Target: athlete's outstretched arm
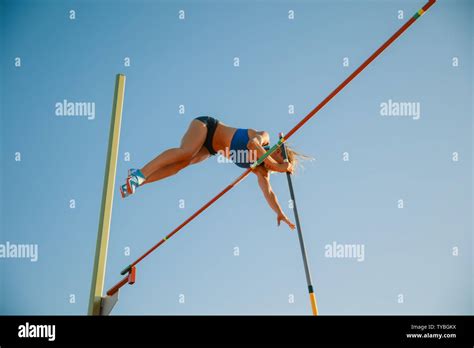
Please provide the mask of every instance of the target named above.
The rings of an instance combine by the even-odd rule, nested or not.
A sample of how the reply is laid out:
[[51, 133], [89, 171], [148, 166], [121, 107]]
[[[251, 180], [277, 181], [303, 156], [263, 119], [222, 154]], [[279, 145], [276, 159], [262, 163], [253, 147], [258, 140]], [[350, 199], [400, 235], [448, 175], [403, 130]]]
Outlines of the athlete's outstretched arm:
[[277, 215], [277, 222], [279, 226], [282, 220], [284, 222], [293, 230], [295, 226], [288, 218], [284, 213], [279, 204], [276, 194], [274, 193], [270, 184], [269, 176], [269, 172], [262, 168], [257, 168], [255, 171], [257, 178], [259, 186], [266, 200], [270, 207], [274, 210]]

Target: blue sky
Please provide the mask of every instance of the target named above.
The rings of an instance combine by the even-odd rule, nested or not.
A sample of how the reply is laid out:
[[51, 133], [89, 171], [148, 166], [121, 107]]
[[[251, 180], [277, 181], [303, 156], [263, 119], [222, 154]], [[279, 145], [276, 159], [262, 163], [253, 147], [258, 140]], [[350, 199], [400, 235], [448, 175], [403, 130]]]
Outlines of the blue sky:
[[[128, 168], [141, 167], [165, 148], [177, 146], [189, 122], [196, 116], [211, 115], [232, 126], [269, 131], [275, 142], [279, 131], [287, 132], [425, 3], [420, 1], [69, 1], [0, 1], [1, 194], [0, 243], [38, 245], [38, 262], [15, 258], [0, 258], [0, 314], [86, 314], [97, 231], [115, 74], [124, 73], [127, 77], [116, 187], [123, 182]], [[435, 5], [289, 141], [298, 150], [316, 158], [293, 178], [320, 314], [472, 314], [472, 105], [472, 1], [438, 1]], [[297, 235], [283, 226], [277, 228], [275, 215], [267, 206], [253, 176], [248, 178], [138, 266], [137, 284], [123, 288], [114, 314], [310, 314], [310, 309]], [[120, 279], [119, 271], [169, 232], [241, 173], [241, 169], [231, 164], [220, 164], [213, 158], [172, 178], [144, 187], [127, 201], [115, 196], [107, 267], [106, 288]], [[57, 117], [54, 104], [64, 101], [95, 103], [95, 117]], [[391, 101], [420, 105], [420, 118], [380, 115], [381, 104]], [[333, 244], [364, 246], [364, 259], [327, 257], [325, 251]], [[292, 217], [285, 175], [273, 174], [270, 181], [286, 213]], [[186, 20], [178, 20], [179, 10], [185, 10]], [[294, 105], [296, 114], [288, 114], [288, 105]], [[240, 58], [240, 67], [233, 66], [235, 56]], [[290, 9], [296, 14], [293, 20], [287, 19]], [[124, 66], [124, 58], [130, 57], [131, 66]], [[343, 66], [343, 57], [349, 57], [349, 66]], [[185, 114], [178, 113], [180, 104], [185, 106]]]

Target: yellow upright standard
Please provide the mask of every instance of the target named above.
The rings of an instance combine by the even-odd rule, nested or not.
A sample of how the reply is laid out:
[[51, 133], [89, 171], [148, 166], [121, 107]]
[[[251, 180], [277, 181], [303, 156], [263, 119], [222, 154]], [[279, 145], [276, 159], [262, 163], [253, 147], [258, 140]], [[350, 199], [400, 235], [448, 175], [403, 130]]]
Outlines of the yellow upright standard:
[[121, 125], [126, 76], [119, 73], [116, 77], [115, 88], [112, 111], [107, 155], [103, 190], [97, 241], [93, 271], [88, 315], [100, 315], [100, 309], [106, 269], [107, 252], [110, 230], [116, 173]]

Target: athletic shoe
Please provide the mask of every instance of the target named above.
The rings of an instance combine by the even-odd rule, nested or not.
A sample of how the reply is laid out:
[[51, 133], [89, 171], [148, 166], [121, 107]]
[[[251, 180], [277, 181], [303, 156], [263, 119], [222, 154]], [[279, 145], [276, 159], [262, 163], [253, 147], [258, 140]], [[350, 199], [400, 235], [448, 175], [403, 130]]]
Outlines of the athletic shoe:
[[127, 184], [124, 184], [120, 186], [120, 191], [122, 198], [125, 198], [129, 196], [130, 194], [128, 193]]
[[135, 193], [136, 188], [143, 184], [145, 182], [145, 178], [142, 172], [138, 169], [129, 169], [129, 171], [128, 176], [126, 180], [127, 191], [130, 195], [131, 194]]

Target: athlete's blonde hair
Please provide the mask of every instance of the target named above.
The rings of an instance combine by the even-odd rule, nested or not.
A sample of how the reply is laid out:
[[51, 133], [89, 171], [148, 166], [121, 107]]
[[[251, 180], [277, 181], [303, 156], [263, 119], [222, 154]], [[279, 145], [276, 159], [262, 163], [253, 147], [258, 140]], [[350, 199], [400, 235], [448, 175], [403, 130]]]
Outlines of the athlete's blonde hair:
[[[285, 142], [285, 147], [289, 163], [290, 162], [293, 166], [296, 173], [298, 167], [304, 168], [301, 163], [303, 161], [310, 161], [314, 160], [314, 158], [301, 153], [297, 151], [291, 146], [286, 143]], [[280, 149], [281, 151], [281, 146]]]

